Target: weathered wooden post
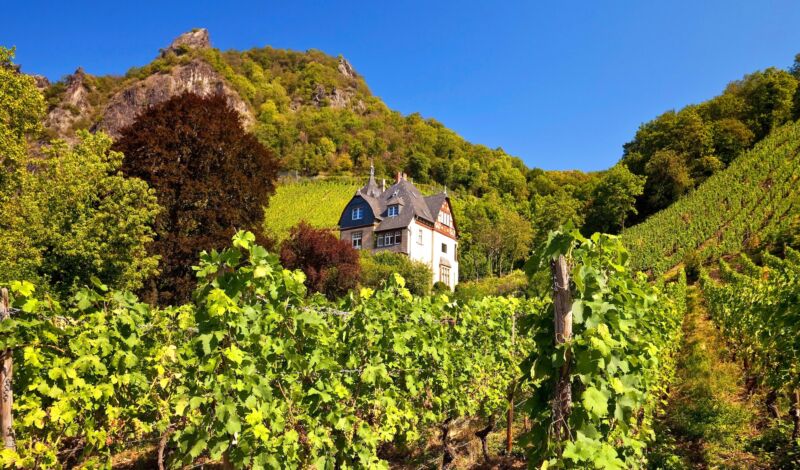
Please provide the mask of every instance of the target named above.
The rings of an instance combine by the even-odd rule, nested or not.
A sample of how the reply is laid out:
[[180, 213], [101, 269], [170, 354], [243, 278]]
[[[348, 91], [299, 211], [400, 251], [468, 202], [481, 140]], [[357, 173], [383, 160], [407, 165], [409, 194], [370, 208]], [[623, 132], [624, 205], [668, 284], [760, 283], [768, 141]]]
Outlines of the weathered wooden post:
[[[514, 402], [516, 386], [516, 380], [510, 386], [508, 398], [507, 423], [506, 436], [506, 455], [511, 455], [513, 444], [513, 430], [514, 408]], [[516, 312], [514, 312], [512, 316], [512, 333], [511, 337], [512, 349], [515, 348], [516, 334]]]
[[[12, 354], [10, 349], [5, 349], [0, 352], [0, 436], [2, 440], [4, 448], [15, 448], [15, 443], [13, 431], [12, 404], [13, 400], [12, 384], [13, 374]], [[10, 315], [8, 291], [5, 287], [0, 290], [0, 321], [6, 320]]]
[[[551, 261], [551, 271], [553, 278], [553, 297], [555, 334], [554, 341], [556, 346], [565, 343], [572, 338], [572, 302], [570, 288], [569, 268], [565, 257], [561, 254], [557, 260]], [[572, 394], [570, 376], [570, 370], [571, 354], [567, 352], [564, 359], [564, 363], [559, 370], [552, 405], [552, 435], [558, 441], [563, 441], [570, 437], [568, 420], [572, 401]]]
[[790, 412], [793, 425], [792, 439], [796, 441], [800, 435], [800, 389], [796, 388], [790, 391]]

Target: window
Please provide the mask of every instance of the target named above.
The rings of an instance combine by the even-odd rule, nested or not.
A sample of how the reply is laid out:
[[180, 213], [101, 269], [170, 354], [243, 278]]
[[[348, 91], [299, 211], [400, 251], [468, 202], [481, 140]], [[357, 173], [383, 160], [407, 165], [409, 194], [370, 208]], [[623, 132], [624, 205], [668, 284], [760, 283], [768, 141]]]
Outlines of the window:
[[352, 220], [359, 220], [363, 219], [363, 207], [360, 207], [360, 206], [353, 209], [351, 214], [352, 216]]
[[418, 232], [417, 243], [421, 245], [422, 243], [423, 245], [423, 230], [420, 228]]
[[391, 205], [388, 207], [387, 216], [390, 217], [394, 217], [398, 215], [399, 213], [399, 206], [397, 205]]
[[438, 219], [440, 223], [447, 226], [451, 226], [452, 222], [452, 218], [451, 214], [441, 211], [439, 214]]
[[442, 282], [449, 286], [451, 285], [450, 282], [450, 268], [444, 265], [440, 266], [440, 282]]
[[402, 231], [394, 231], [394, 232], [378, 234], [376, 238], [376, 247], [388, 247], [397, 245], [401, 244], [402, 238]]
[[446, 243], [442, 243], [441, 245], [441, 249], [442, 253], [447, 253], [447, 245]]
[[351, 239], [353, 248], [357, 249], [361, 249], [362, 247], [362, 232], [358, 231], [360, 232], [355, 232], [351, 234]]

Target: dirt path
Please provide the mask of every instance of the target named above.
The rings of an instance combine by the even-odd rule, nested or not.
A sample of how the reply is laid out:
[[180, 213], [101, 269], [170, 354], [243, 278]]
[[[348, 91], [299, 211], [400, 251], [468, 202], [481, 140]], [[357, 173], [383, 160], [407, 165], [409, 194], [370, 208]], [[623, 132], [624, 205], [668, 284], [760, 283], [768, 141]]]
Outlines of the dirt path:
[[744, 370], [732, 359], [725, 343], [709, 318], [703, 305], [699, 290], [695, 287], [689, 290], [689, 311], [684, 322], [684, 339], [679, 359], [676, 380], [672, 388], [664, 415], [657, 425], [658, 442], [650, 459], [652, 469], [770, 469], [763, 455], [758, 455], [758, 447], [752, 444], [760, 439], [758, 407], [760, 396], [747, 393]]

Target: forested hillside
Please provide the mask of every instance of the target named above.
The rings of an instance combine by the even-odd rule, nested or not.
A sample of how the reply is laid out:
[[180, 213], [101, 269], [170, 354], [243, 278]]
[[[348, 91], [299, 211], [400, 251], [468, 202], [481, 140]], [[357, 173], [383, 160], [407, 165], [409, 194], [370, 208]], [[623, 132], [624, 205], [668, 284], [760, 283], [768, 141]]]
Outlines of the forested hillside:
[[730, 83], [720, 95], [699, 104], [687, 106], [679, 110], [670, 110], [641, 126], [632, 141], [625, 144], [622, 161], [633, 173], [647, 177], [643, 194], [637, 200], [638, 214], [631, 216], [631, 221], [640, 221], [658, 211], [667, 207], [711, 176], [729, 166], [743, 152], [751, 148], [777, 127], [800, 116], [800, 101], [798, 93], [798, 79], [800, 75], [800, 64], [796, 61], [788, 71], [772, 67], [762, 71], [758, 71]]

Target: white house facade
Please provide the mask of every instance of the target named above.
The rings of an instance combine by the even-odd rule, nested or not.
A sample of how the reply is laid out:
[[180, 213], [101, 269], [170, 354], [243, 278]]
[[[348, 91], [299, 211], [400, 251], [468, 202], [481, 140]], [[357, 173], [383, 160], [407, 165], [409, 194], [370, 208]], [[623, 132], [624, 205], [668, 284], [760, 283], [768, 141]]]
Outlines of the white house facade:
[[458, 284], [458, 233], [450, 200], [445, 192], [426, 197], [402, 174], [398, 174], [394, 184], [387, 189], [384, 182], [380, 188], [376, 182], [373, 169], [367, 184], [358, 190], [343, 211], [339, 221], [340, 238], [349, 241], [355, 249], [367, 249], [372, 252], [389, 251], [406, 254], [411, 259], [428, 265], [433, 273], [432, 282], [442, 282], [452, 289]]

